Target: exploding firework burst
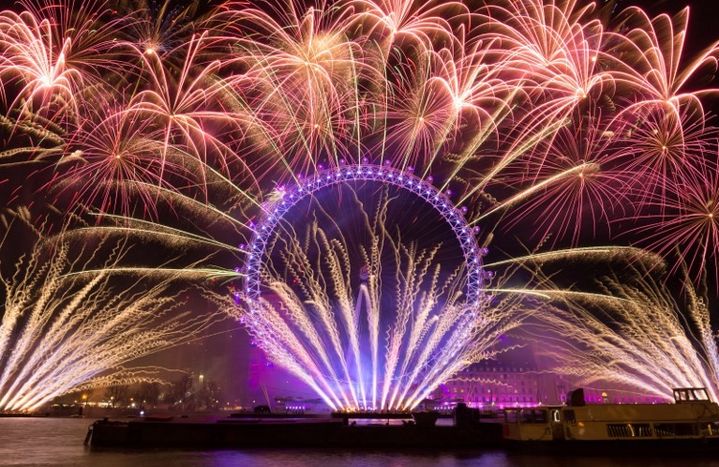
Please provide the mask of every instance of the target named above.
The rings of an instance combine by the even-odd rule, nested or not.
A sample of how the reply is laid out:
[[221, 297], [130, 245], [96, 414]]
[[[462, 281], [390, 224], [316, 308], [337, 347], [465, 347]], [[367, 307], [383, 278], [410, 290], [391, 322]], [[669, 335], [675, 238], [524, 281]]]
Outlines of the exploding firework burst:
[[[319, 174], [299, 187], [286, 190], [269, 210], [267, 218], [257, 226], [248, 261], [245, 296], [248, 313], [243, 319], [262, 348], [273, 358], [311, 386], [331, 408], [344, 410], [373, 409], [409, 410], [415, 406], [450, 375], [487, 355], [495, 337], [510, 326], [509, 315], [486, 312], [480, 250], [461, 214], [436, 190], [412, 175], [381, 166], [352, 166]], [[432, 222], [402, 194], [413, 194], [444, 220], [446, 234], [456, 234], [453, 249], [417, 233], [421, 224], [428, 230]], [[462, 252], [454, 270], [446, 271], [453, 263], [452, 249]], [[328, 188], [339, 200], [350, 199], [350, 203], [336, 203], [327, 197]], [[397, 205], [412, 212], [409, 219], [401, 219]], [[380, 185], [379, 200], [366, 185]], [[353, 212], [351, 216], [337, 216], [337, 212]], [[307, 198], [319, 200], [305, 206]], [[306, 233], [298, 230], [307, 222]]]
[[[264, 180], [291, 180], [314, 173], [323, 164], [393, 161], [398, 168], [415, 167], [422, 175], [444, 176], [448, 184], [464, 182], [465, 202], [488, 202], [490, 210], [502, 212], [524, 199], [531, 203], [515, 211], [508, 229], [534, 217], [549, 198], [568, 198], [566, 203], [556, 202], [541, 222], [521, 225], [540, 237], [550, 233], [558, 240], [579, 241], [581, 231], [601, 232], [636, 200], [640, 209], [649, 197], [662, 197], [676, 180], [674, 168], [693, 169], [706, 156], [703, 141], [714, 133], [700, 100], [715, 89], [687, 87], [715, 64], [716, 44], [712, 44], [692, 62], [683, 59], [688, 9], [673, 19], [663, 15], [653, 19], [634, 7], [613, 18], [590, 3], [505, 0], [471, 10], [459, 3], [416, 5], [412, 2], [350, 2], [282, 5], [267, 1], [247, 6], [230, 2], [207, 8], [148, 7], [119, 19], [100, 3], [80, 13], [71, 1], [35, 7], [28, 3], [22, 15], [7, 12], [1, 29], [5, 42], [1, 71], [8, 83], [29, 83], [30, 89], [9, 87], [5, 125], [30, 138], [33, 144], [5, 151], [4, 157], [61, 157], [63, 186], [72, 185], [76, 200], [129, 214], [141, 204], [153, 214], [155, 196], [137, 191], [146, 183], [175, 188], [194, 186], [208, 196], [207, 171], [186, 159], [198, 158], [249, 190], [267, 191]], [[25, 98], [48, 73], [64, 85], [50, 86], [51, 101]], [[33, 35], [18, 33], [37, 23], [55, 39], [38, 48]], [[19, 73], [19, 59], [34, 65], [27, 69], [57, 68], [56, 72]], [[126, 62], [127, 77], [122, 80], [107, 70]], [[55, 57], [72, 46], [60, 68]], [[73, 114], [69, 120], [56, 116], [57, 109]], [[130, 189], [117, 181], [140, 182]]]
[[[398, 174], [442, 198], [456, 218], [442, 218], [440, 224], [470, 229], [458, 241], [461, 262], [442, 268], [441, 279], [464, 263], [463, 300], [446, 299], [445, 313], [483, 318], [488, 332], [504, 320], [488, 297], [496, 292], [548, 300], [570, 293], [559, 289], [496, 284], [492, 291], [462, 247], [465, 238], [475, 247], [498, 243], [492, 263], [500, 268], [589, 256], [610, 260], [632, 251], [631, 258], [647, 258], [632, 248], [574, 248], [588, 236], [604, 238], [618, 230], [633, 245], [638, 238], [665, 258], [672, 255], [673, 234], [680, 234], [696, 281], [705, 270], [697, 261], [718, 257], [713, 221], [715, 156], [706, 140], [717, 136], [701, 100], [717, 90], [693, 85], [716, 66], [717, 44], [711, 44], [694, 60], [683, 59], [689, 11], [653, 18], [634, 7], [614, 15], [592, 3], [545, 0], [482, 2], [473, 9], [458, 2], [371, 1], [303, 2], [224, 2], [202, 9], [197, 2], [183, 8], [153, 4], [122, 16], [102, 2], [80, 9], [70, 0], [21, 5], [22, 13], [4, 11], [0, 16], [0, 78], [5, 86], [0, 126], [9, 144], [0, 157], [8, 167], [31, 162], [44, 167], [30, 174], [56, 202], [82, 217], [91, 212], [99, 226], [78, 228], [72, 235], [122, 235], [202, 254], [183, 269], [154, 268], [154, 273], [250, 280], [251, 290], [236, 289], [265, 334], [280, 342], [265, 315], [277, 326], [291, 325], [287, 339], [302, 332], [284, 313], [296, 304], [314, 325], [332, 330], [331, 322], [312, 321], [305, 294], [349, 297], [341, 307], [326, 297], [325, 311], [357, 318], [361, 284], [338, 283], [340, 276], [314, 283], [327, 272], [315, 265], [289, 275], [289, 266], [267, 270], [251, 248], [289, 187], [350, 167]], [[336, 341], [321, 341], [328, 360], [319, 363], [312, 342], [276, 347], [276, 356], [336, 407], [410, 407], [432, 386], [458, 368], [408, 349], [404, 363], [385, 363], [377, 398], [369, 399], [374, 387], [356, 367], [329, 356], [341, 353]], [[448, 261], [434, 249], [449, 244], [441, 237], [414, 250], [403, 228], [348, 240], [324, 225], [305, 235], [338, 239], [344, 247], [366, 245], [367, 238], [393, 238], [388, 264], [419, 279], [423, 257], [429, 266]], [[290, 245], [304, 245], [299, 226], [283, 231], [286, 260], [311, 254]], [[456, 341], [459, 351], [478, 356], [488, 344], [476, 334]], [[385, 296], [404, 297], [412, 288], [405, 284], [391, 294], [367, 292], [364, 318]], [[364, 265], [326, 248], [314, 256], [334, 258], [353, 275]], [[518, 257], [509, 233], [540, 245], [533, 254]], [[646, 239], [646, 219], [663, 228]], [[344, 339], [354, 346], [350, 327], [341, 324]], [[424, 215], [408, 204], [404, 216]], [[284, 291], [278, 302], [262, 295]], [[482, 312], [468, 298], [476, 292]], [[264, 279], [275, 285], [260, 294]], [[366, 346], [381, 348], [379, 341], [369, 339]], [[539, 251], [549, 245], [567, 249]], [[208, 265], [209, 257], [226, 267]], [[294, 281], [306, 290], [291, 290]]]
[[[198, 317], [178, 309], [184, 305], [167, 293], [172, 281], [167, 279], [149, 287], [143, 285], [142, 272], [134, 272], [137, 277], [124, 286], [112, 284], [111, 277], [121, 271], [114, 270], [112, 262], [96, 270], [88, 270], [98, 252], [83, 260], [63, 240], [49, 243], [38, 242], [29, 255], [18, 262], [13, 273], [2, 279], [5, 291], [0, 333], [0, 411], [21, 412], [33, 411], [60, 395], [77, 390], [150, 381], [162, 381], [160, 368], [127, 366], [140, 357], [199, 337], [219, 319], [216, 313]], [[119, 249], [113, 256], [113, 262], [122, 254]]]
[[556, 371], [577, 377], [579, 384], [615, 386], [661, 397], [669, 401], [673, 400], [672, 388], [681, 387], [706, 387], [714, 401], [719, 395], [719, 355], [706, 300], [699, 295], [688, 280], [684, 284], [685, 300], [679, 303], [658, 278], [637, 269], [634, 281], [616, 276], [602, 279], [603, 294], [566, 301], [561, 306], [533, 318], [537, 320], [533, 326], [527, 326], [525, 330], [540, 340], [551, 345], [544, 346], [543, 353], [557, 364]]

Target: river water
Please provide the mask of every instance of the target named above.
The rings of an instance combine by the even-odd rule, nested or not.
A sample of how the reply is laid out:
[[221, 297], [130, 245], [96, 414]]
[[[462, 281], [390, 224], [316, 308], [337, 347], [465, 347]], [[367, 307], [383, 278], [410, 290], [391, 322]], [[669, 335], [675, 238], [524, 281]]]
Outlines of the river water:
[[321, 467], [343, 466], [362, 467], [453, 467], [457, 466], [538, 467], [582, 467], [626, 466], [639, 467], [662, 466], [674, 467], [695, 466], [719, 466], [719, 459], [694, 459], [662, 458], [620, 459], [605, 457], [596, 457], [520, 455], [501, 451], [454, 452], [373, 452], [318, 450], [232, 450], [197, 451], [162, 450], [150, 451], [93, 451], [83, 447], [83, 440], [91, 419], [31, 418], [0, 418], [0, 465], [106, 466], [129, 467], [240, 466]]

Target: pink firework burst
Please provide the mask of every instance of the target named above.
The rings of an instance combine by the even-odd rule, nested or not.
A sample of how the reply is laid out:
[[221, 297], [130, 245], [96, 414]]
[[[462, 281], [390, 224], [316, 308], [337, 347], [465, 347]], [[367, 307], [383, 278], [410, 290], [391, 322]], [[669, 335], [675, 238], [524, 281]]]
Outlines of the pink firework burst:
[[638, 235], [641, 244], [654, 251], [670, 257], [679, 257], [672, 268], [679, 269], [684, 263], [696, 283], [701, 283], [702, 277], [709, 277], [714, 279], [716, 290], [719, 290], [716, 274], [719, 269], [719, 168], [717, 164], [717, 140], [712, 143], [712, 149], [704, 152], [705, 162], [696, 169], [689, 172], [684, 171], [682, 176], [665, 185], [666, 191], [664, 195], [655, 195], [650, 202], [651, 210], [639, 217], [643, 224], [629, 232]]

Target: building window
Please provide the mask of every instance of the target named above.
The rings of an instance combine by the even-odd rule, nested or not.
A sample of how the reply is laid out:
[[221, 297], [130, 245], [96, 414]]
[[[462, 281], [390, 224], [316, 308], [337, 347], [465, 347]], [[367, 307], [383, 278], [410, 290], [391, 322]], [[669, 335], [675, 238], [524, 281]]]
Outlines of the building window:
[[614, 438], [639, 437], [652, 437], [652, 430], [650, 424], [607, 424], [607, 433], [609, 437]]

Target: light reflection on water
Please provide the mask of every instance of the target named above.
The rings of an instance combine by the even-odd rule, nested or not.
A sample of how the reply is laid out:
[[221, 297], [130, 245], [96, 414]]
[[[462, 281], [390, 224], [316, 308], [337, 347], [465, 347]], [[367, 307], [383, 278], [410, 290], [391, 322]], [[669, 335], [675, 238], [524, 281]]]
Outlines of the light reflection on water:
[[459, 452], [408, 451], [400, 453], [381, 451], [370, 452], [329, 450], [241, 450], [189, 451], [168, 450], [142, 451], [91, 451], [83, 447], [82, 443], [91, 419], [15, 418], [0, 418], [0, 465], [60, 465], [138, 467], [192, 466], [327, 467], [338, 465], [356, 467], [431, 467], [477, 466], [482, 467], [572, 467], [577, 466], [600, 467], [615, 465], [643, 467], [656, 466], [678, 467], [690, 465], [698, 467], [719, 466], [719, 460], [676, 459], [628, 459], [620, 462], [616, 459], [596, 457], [561, 457], [509, 454], [501, 451], [481, 452]]

